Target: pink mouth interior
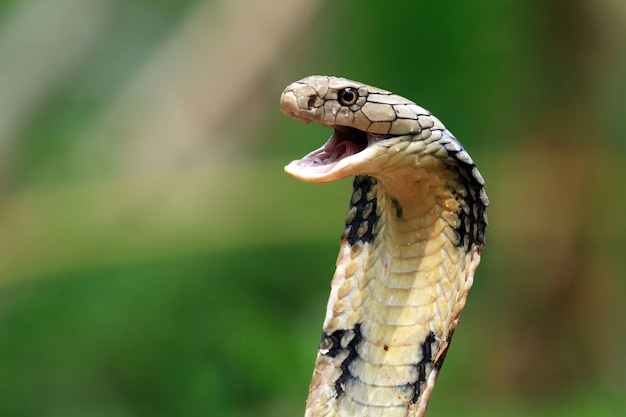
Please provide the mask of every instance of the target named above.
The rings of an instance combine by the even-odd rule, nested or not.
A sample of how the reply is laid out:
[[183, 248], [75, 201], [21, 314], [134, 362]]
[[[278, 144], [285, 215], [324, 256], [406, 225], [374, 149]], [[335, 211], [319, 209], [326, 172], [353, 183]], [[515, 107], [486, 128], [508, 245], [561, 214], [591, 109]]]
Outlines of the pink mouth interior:
[[324, 145], [318, 149], [308, 154], [297, 162], [298, 167], [303, 168], [314, 168], [323, 166], [332, 165], [341, 160], [356, 154], [365, 149], [368, 145], [368, 139], [365, 133], [355, 129], [342, 127], [336, 127], [334, 133]]

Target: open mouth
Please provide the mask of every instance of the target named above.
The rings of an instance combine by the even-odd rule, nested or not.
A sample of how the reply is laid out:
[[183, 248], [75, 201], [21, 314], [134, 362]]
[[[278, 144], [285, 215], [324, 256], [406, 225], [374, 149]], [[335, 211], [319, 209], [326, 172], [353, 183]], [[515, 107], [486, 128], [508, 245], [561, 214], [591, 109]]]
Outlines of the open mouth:
[[334, 129], [334, 133], [325, 144], [318, 149], [308, 154], [299, 160], [295, 160], [285, 167], [285, 171], [291, 175], [302, 180], [313, 182], [325, 182], [357, 174], [355, 170], [361, 158], [357, 156], [376, 142], [386, 137], [384, 136], [365, 132], [351, 127], [341, 126], [329, 126]]
[[358, 153], [365, 149], [369, 143], [367, 133], [354, 128], [340, 126], [336, 126], [334, 133], [324, 145], [318, 149], [308, 154], [298, 162], [302, 168], [306, 166], [312, 167], [332, 164]]

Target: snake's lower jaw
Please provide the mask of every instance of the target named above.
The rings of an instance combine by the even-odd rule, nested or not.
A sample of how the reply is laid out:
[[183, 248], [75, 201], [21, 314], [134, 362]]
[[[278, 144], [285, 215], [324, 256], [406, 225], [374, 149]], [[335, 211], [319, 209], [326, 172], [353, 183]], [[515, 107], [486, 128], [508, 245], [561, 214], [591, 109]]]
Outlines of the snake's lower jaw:
[[345, 159], [324, 163], [317, 162], [314, 160], [303, 158], [303, 159], [293, 161], [285, 167], [285, 172], [294, 177], [303, 181], [317, 183], [329, 182], [354, 175], [354, 170]]
[[359, 162], [363, 161], [362, 154], [369, 148], [368, 144], [374, 141], [368, 139], [368, 135], [355, 129], [349, 130], [339, 127], [325, 144], [318, 149], [308, 154], [299, 160], [295, 160], [284, 168], [287, 173], [301, 180], [309, 182], [327, 182], [359, 174]]

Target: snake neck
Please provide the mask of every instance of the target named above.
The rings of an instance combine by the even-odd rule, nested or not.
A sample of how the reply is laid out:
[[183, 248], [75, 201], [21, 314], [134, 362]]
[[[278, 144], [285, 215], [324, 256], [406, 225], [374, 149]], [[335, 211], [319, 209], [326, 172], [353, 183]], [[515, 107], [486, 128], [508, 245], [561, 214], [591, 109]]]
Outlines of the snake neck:
[[485, 210], [481, 181], [472, 175], [473, 165], [461, 163], [452, 159], [446, 165], [437, 159], [425, 157], [418, 167], [355, 177], [353, 192], [330, 296], [307, 407], [308, 416], [422, 416], [473, 280], [473, 273], [479, 262], [479, 253], [484, 244]]

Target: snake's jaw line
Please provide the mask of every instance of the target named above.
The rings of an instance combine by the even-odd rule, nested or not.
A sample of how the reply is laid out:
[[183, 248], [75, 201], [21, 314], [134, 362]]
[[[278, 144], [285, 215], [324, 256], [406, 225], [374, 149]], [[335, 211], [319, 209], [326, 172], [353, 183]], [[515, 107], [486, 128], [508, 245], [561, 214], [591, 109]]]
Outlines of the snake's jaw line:
[[423, 416], [479, 264], [487, 220], [485, 211], [489, 203], [483, 187], [484, 181], [470, 156], [441, 122], [428, 111], [409, 100], [385, 90], [341, 78], [313, 76], [288, 85], [281, 97], [281, 109], [285, 114], [308, 123], [312, 121], [334, 129], [334, 133], [322, 147], [287, 165], [285, 171], [296, 178], [310, 182], [326, 182], [355, 175], [354, 188], [330, 294], [306, 409], [305, 417], [418, 417]]

